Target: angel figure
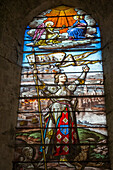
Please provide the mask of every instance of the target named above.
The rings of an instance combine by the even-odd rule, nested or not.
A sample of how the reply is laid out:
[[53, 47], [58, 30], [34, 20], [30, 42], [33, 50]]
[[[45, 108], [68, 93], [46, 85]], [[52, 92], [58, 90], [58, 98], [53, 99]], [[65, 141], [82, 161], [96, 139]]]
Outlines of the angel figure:
[[[52, 44], [56, 43], [60, 43], [61, 42], [57, 40], [59, 36], [57, 32], [54, 32], [54, 28], [52, 26], [55, 24], [51, 21], [47, 21], [47, 22], [40, 24], [37, 28], [33, 37], [35, 47], [36, 46], [43, 45], [45, 46], [49, 43], [54, 43]], [[46, 34], [45, 39], [41, 39], [41, 38], [45, 33], [45, 36]]]

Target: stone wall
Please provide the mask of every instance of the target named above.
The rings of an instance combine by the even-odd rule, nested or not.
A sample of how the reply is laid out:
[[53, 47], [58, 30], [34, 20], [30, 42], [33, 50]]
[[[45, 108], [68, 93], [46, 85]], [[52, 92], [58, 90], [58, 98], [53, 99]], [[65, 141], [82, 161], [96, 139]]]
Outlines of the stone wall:
[[56, 0], [58, 1], [52, 0], [4, 0], [0, 2], [0, 52], [1, 50], [0, 57], [0, 170], [12, 170], [13, 151], [15, 139], [15, 130], [17, 115], [18, 104], [19, 88], [21, 69], [22, 56], [23, 40], [25, 28], [32, 19], [34, 17], [41, 12], [48, 9], [62, 4], [75, 7], [82, 9], [92, 16], [97, 22], [99, 25], [101, 30], [103, 54], [103, 61], [104, 73], [105, 85], [106, 103], [107, 119], [109, 138], [110, 155], [112, 170], [113, 168], [113, 109], [113, 75], [113, 27], [112, 29], [113, 23], [113, 1], [111, 0]]

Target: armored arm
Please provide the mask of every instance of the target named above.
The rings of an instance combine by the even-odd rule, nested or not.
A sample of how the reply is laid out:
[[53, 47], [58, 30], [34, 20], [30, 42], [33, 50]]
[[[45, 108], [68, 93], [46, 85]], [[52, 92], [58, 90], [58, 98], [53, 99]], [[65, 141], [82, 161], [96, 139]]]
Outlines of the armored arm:
[[86, 64], [86, 66], [82, 68], [83, 70], [82, 74], [76, 79], [78, 80], [75, 80], [75, 82], [77, 85], [82, 84], [86, 83], [85, 82], [86, 76], [89, 70], [89, 68]]
[[87, 66], [82, 68], [83, 70], [81, 74], [75, 81], [71, 82], [71, 85], [68, 85], [68, 89], [71, 91], [75, 91], [77, 86], [80, 85], [84, 84], [85, 82], [86, 77], [88, 70], [89, 72], [89, 67]]

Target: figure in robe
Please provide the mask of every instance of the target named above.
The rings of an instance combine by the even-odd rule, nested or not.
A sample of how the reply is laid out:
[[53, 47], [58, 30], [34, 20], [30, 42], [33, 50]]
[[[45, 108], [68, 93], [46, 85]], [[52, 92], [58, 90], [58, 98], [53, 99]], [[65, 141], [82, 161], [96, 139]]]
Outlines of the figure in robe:
[[[72, 101], [72, 97], [68, 97], [74, 95], [74, 91], [76, 91], [77, 86], [81, 84], [84, 84], [87, 73], [89, 71], [89, 67], [87, 66], [83, 68], [83, 71], [81, 75], [76, 80], [72, 82], [68, 82], [66, 74], [56, 74], [55, 76], [55, 80], [56, 86], [49, 86], [45, 85], [44, 89], [42, 91], [45, 97], [46, 96], [51, 96], [51, 98], [52, 104], [49, 105], [49, 109], [48, 114], [44, 115], [45, 119], [45, 125], [44, 136], [45, 144], [55, 144], [55, 146], [46, 146], [45, 151], [46, 155], [49, 153], [54, 156], [56, 157], [60, 157], [60, 163], [64, 164], [69, 167], [74, 167], [73, 165], [68, 162], [68, 156], [71, 152], [72, 147], [67, 144], [75, 144], [79, 143], [79, 138], [77, 130], [76, 118], [75, 114], [76, 110], [77, 100], [73, 104]], [[42, 152], [42, 146], [39, 151]], [[44, 82], [40, 81], [43, 85], [44, 85]], [[59, 145], [62, 144], [64, 145]]]
[[75, 39], [73, 40], [78, 40], [82, 38], [85, 38], [86, 31], [87, 29], [87, 22], [85, 21], [83, 16], [74, 16], [73, 18], [78, 20], [73, 24], [72, 28], [71, 28], [67, 31], [70, 39], [71, 39], [71, 37]]
[[[55, 24], [51, 21], [47, 21], [45, 24], [43, 23], [38, 26], [36, 30], [33, 38], [34, 42], [34, 45], [37, 46], [42, 45], [40, 46], [45, 46], [50, 43], [54, 43], [52, 44], [56, 43], [60, 43], [60, 41], [56, 40], [59, 36], [58, 33], [54, 32], [54, 28], [51, 27]], [[46, 35], [45, 39], [40, 39], [45, 32]]]
[[59, 34], [54, 32], [54, 28], [51, 27], [55, 24], [51, 21], [48, 21], [45, 23], [46, 27], [46, 42], [49, 42], [56, 43], [54, 42], [58, 43], [60, 42], [55, 41], [59, 36], [57, 35]]

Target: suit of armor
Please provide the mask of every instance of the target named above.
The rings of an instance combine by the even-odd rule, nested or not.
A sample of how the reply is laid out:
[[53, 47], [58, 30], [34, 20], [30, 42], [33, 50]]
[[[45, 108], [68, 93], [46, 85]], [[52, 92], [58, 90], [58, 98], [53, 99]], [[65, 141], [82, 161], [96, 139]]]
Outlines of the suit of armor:
[[[49, 111], [45, 117], [45, 127], [44, 134], [45, 144], [49, 144], [51, 143], [55, 144], [55, 147], [48, 147], [48, 145], [45, 149], [46, 155], [48, 152], [48, 148], [50, 153], [55, 156], [64, 155], [68, 155], [70, 152], [70, 146], [67, 144], [75, 144], [79, 142], [79, 139], [77, 131], [76, 122], [76, 118], [75, 114], [76, 110], [76, 106], [77, 100], [75, 100], [75, 104], [72, 104], [72, 97], [74, 94], [74, 92], [79, 84], [84, 84], [87, 72], [88, 71], [83, 71], [83, 72], [79, 78], [73, 82], [71, 82], [71, 85], [66, 84], [67, 78], [65, 74], [60, 74], [58, 80], [59, 78], [59, 80], [56, 86], [45, 86], [45, 89], [44, 87], [43, 92], [48, 96], [54, 97], [52, 98], [51, 99], [52, 103], [49, 107]], [[63, 144], [62, 146], [59, 144]]]

